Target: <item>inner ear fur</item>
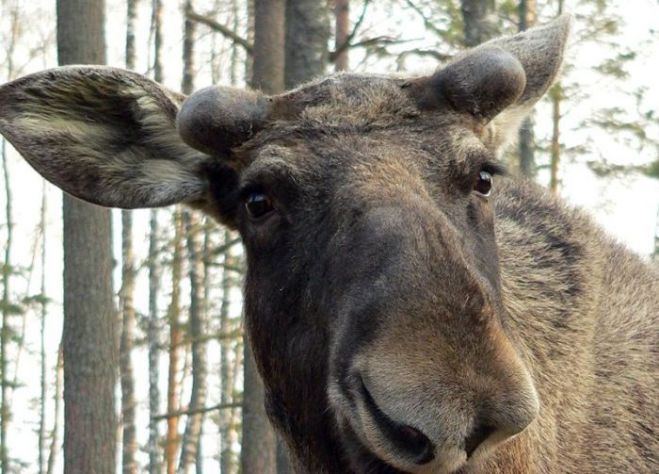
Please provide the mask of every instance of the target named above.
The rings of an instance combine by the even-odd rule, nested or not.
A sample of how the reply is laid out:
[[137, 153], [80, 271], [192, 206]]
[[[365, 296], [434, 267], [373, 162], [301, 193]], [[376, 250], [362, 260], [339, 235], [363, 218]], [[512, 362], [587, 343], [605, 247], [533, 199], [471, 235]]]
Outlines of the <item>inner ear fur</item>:
[[176, 115], [183, 97], [136, 73], [108, 67], [71, 66], [49, 70], [27, 76], [0, 87], [0, 131], [19, 152], [42, 176], [68, 193], [88, 202], [109, 207], [131, 208], [163, 206], [179, 202], [200, 202], [205, 198], [209, 185], [203, 171], [208, 156], [186, 145], [179, 137], [175, 127]]

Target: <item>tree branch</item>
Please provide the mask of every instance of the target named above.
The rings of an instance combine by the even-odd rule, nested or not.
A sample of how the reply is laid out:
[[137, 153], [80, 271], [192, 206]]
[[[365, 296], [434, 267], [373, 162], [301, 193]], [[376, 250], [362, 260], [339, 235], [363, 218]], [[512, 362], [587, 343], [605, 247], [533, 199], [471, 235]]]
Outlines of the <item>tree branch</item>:
[[329, 53], [329, 61], [334, 62], [339, 55], [351, 47], [351, 43], [354, 38], [355, 37], [365, 18], [366, 13], [370, 0], [365, 0], [363, 6], [362, 11], [350, 34], [346, 38], [346, 39], [336, 50]]
[[200, 408], [192, 410], [180, 410], [152, 417], [152, 420], [159, 421], [171, 418], [187, 415], [193, 415], [213, 411], [225, 409], [240, 408], [243, 406], [242, 402], [234, 402], [230, 403], [222, 403], [215, 405], [207, 407]]
[[247, 40], [240, 36], [229, 28], [221, 24], [209, 17], [197, 13], [193, 11], [189, 11], [186, 16], [189, 19], [196, 22], [204, 24], [213, 30], [223, 35], [238, 45], [244, 48], [248, 55], [253, 55], [253, 45], [248, 42]]

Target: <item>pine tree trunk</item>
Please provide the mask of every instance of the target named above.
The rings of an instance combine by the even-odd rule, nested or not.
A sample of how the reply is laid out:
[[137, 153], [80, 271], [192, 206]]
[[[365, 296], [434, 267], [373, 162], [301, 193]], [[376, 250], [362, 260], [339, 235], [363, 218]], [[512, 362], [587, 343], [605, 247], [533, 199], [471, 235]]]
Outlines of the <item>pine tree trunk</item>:
[[[206, 331], [206, 318], [204, 312], [203, 264], [200, 237], [200, 224], [197, 218], [191, 212], [186, 210], [184, 216], [187, 238], [187, 245], [189, 265], [190, 295], [189, 332], [192, 343], [192, 386], [188, 410], [193, 411], [204, 407], [206, 396], [206, 378], [207, 368], [205, 343], [202, 339]], [[179, 472], [187, 474], [195, 458], [203, 420], [203, 413], [197, 413], [188, 416], [185, 431], [183, 436], [181, 457]]]
[[330, 35], [330, 29], [329, 10], [327, 2], [314, 0], [288, 0], [286, 4], [285, 87], [289, 89], [311, 80], [323, 74], [328, 60], [328, 43]]
[[[132, 210], [121, 210], [122, 226], [122, 287], [119, 295], [120, 299], [122, 322], [120, 345], [120, 364], [122, 431], [122, 470], [124, 474], [137, 474], [137, 465], [135, 457], [137, 449], [135, 418], [135, 401], [133, 367], [131, 358], [133, 345], [135, 322], [134, 294], [135, 280], [135, 275], [132, 234], [133, 227]], [[127, 0], [125, 60], [127, 69], [135, 69], [135, 44], [136, 0]]]
[[[241, 460], [241, 473], [246, 474], [274, 474], [276, 470], [276, 442], [274, 433], [265, 413], [263, 386], [250, 349], [248, 341], [244, 345], [244, 381]], [[282, 0], [255, 0], [254, 9], [254, 45], [252, 86], [269, 94], [281, 92], [284, 86], [284, 55], [286, 2]]]
[[[559, 191], [559, 169], [561, 156], [560, 135], [561, 104], [562, 98], [562, 90], [561, 83], [557, 82], [550, 90], [549, 94], [552, 105], [552, 134], [550, 148], [550, 180], [549, 187], [552, 192], [557, 194]], [[563, 0], [558, 0], [558, 7], [557, 16], [561, 15], [563, 11]]]
[[[62, 339], [64, 371], [65, 434], [64, 439], [64, 465], [66, 474], [115, 473], [115, 460], [117, 424], [114, 408], [114, 390], [117, 373], [117, 336], [116, 313], [113, 307], [111, 274], [112, 268], [110, 210], [97, 208], [65, 195], [63, 199], [64, 239], [64, 325]], [[60, 64], [105, 64], [104, 23], [104, 0], [57, 0], [57, 26], [58, 56]]]
[[55, 375], [56, 375], [54, 395], [53, 396], [54, 405], [55, 405], [53, 416], [53, 427], [51, 431], [51, 440], [48, 457], [46, 474], [54, 474], [54, 470], [57, 454], [59, 450], [59, 422], [61, 414], [62, 391], [63, 375], [63, 351], [61, 345], [59, 346]]
[[[178, 410], [178, 398], [179, 347], [181, 343], [180, 314], [180, 288], [182, 276], [182, 256], [183, 234], [181, 210], [177, 207], [174, 212], [174, 225], [175, 229], [173, 258], [172, 263], [172, 292], [168, 315], [170, 329], [168, 385], [167, 398], [167, 413], [172, 413]], [[165, 456], [167, 468], [167, 474], [174, 474], [176, 470], [176, 457], [178, 445], [178, 416], [167, 417], [167, 434], [165, 450]]]
[[133, 369], [131, 358], [132, 354], [135, 322], [135, 310], [133, 301], [134, 297], [135, 275], [132, 238], [132, 212], [124, 210], [120, 212], [122, 217], [122, 287], [120, 293], [120, 301], [122, 313], [122, 328], [120, 342], [121, 399], [123, 432], [122, 461], [122, 469], [124, 474], [137, 474], [137, 467], [135, 456], [137, 448], [135, 421], [135, 403]]
[[[149, 378], [149, 436], [147, 444], [147, 450], [149, 457], [148, 474], [160, 474], [162, 470], [161, 463], [160, 435], [158, 422], [155, 418], [160, 412], [159, 364], [160, 360], [160, 330], [158, 301], [160, 282], [160, 274], [158, 242], [158, 212], [155, 208], [150, 211], [149, 230], [148, 271], [149, 289], [149, 317], [147, 330]], [[163, 82], [161, 58], [162, 54], [162, 5], [161, 0], [153, 0], [152, 7], [151, 27], [153, 32], [154, 44], [154, 81]]]
[[[523, 121], [519, 130], [518, 142], [519, 162], [519, 171], [521, 175], [530, 178], [535, 175], [535, 162], [534, 151], [535, 147], [534, 136], [534, 125], [532, 115], [528, 115]], [[537, 14], [537, 7], [536, 0], [520, 0], [518, 9], [519, 13], [519, 30], [523, 31], [535, 25]]]
[[46, 228], [47, 210], [46, 187], [45, 181], [42, 190], [42, 199], [40, 215], [40, 225], [42, 238], [41, 245], [41, 271], [40, 294], [41, 300], [40, 307], [41, 311], [40, 330], [40, 409], [38, 440], [38, 458], [39, 474], [44, 474], [46, 467], [45, 451], [46, 435], [46, 400], [48, 391], [47, 380], [47, 369], [46, 340], [46, 320], [48, 311], [46, 293], [46, 257], [47, 241]]
[[473, 47], [492, 38], [498, 34], [498, 28], [496, 22], [496, 9], [495, 0], [461, 0], [461, 10], [463, 18], [464, 28], [464, 44], [468, 47]]
[[[350, 0], [334, 0], [335, 28], [335, 51], [338, 51], [348, 39], [350, 25], [349, 12]], [[349, 50], [346, 48], [335, 57], [335, 71], [345, 71], [349, 69]]]
[[[0, 473], [7, 474], [11, 472], [7, 438], [10, 416], [10, 404], [8, 399], [10, 382], [8, 378], [8, 362], [7, 351], [11, 336], [10, 320], [11, 310], [10, 292], [12, 268], [11, 259], [13, 240], [13, 207], [6, 143], [2, 137], [1, 154], [5, 191], [5, 200], [6, 237], [2, 275], [3, 290], [2, 303], [2, 325], [0, 329]], [[7, 74], [7, 79], [13, 79], [14, 71], [13, 57], [15, 48], [19, 35], [20, 24], [18, 12], [18, 4], [15, 4], [10, 13], [11, 18], [10, 25], [11, 30], [6, 52]]]

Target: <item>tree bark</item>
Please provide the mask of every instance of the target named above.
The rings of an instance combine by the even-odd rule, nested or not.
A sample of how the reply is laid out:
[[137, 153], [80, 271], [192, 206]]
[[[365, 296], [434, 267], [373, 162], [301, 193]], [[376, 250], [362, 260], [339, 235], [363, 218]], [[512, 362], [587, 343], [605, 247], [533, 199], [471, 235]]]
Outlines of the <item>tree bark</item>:
[[[137, 447], [135, 420], [135, 402], [132, 354], [136, 314], [134, 306], [135, 268], [132, 235], [133, 229], [132, 210], [121, 210], [122, 224], [122, 287], [119, 295], [121, 308], [122, 323], [119, 353], [121, 391], [122, 435], [122, 470], [124, 474], [137, 474], [137, 469], [136, 455]], [[136, 0], [127, 0], [125, 57], [127, 69], [135, 69], [135, 44]]]
[[[182, 255], [183, 235], [181, 210], [177, 207], [174, 212], [174, 225], [175, 229], [173, 258], [172, 263], [172, 292], [168, 315], [170, 328], [168, 384], [167, 399], [167, 412], [172, 413], [178, 410], [178, 381], [177, 377], [179, 369], [179, 347], [181, 343], [180, 314], [180, 289], [182, 274]], [[178, 444], [178, 416], [167, 419], [167, 436], [165, 450], [165, 455], [168, 474], [174, 474], [176, 469], [176, 456]]]
[[496, 22], [496, 9], [495, 0], [461, 0], [461, 9], [464, 25], [464, 44], [468, 47], [473, 47], [496, 36], [498, 32], [498, 28]]
[[[64, 194], [63, 205], [64, 239], [64, 323], [62, 339], [64, 371], [65, 432], [64, 439], [64, 469], [66, 474], [103, 474], [115, 472], [115, 459], [117, 424], [114, 408], [114, 390], [117, 374], [117, 336], [116, 313], [113, 306], [111, 273], [112, 269], [111, 239], [112, 235], [110, 211], [89, 205]], [[57, 0], [57, 32], [59, 64], [105, 64], [104, 23], [104, 0]]]
[[330, 33], [329, 9], [326, 1], [308, 0], [287, 0], [286, 5], [286, 18], [285, 87], [289, 89], [311, 80], [323, 74], [328, 61], [328, 44]]
[[[149, 457], [149, 463], [148, 470], [149, 474], [160, 474], [162, 470], [161, 463], [160, 435], [158, 423], [154, 418], [160, 411], [159, 365], [160, 359], [160, 326], [158, 300], [160, 281], [160, 271], [158, 241], [158, 212], [155, 208], [150, 211], [149, 230], [148, 271], [149, 289], [149, 315], [147, 333], [148, 346], [149, 386], [149, 436], [147, 444], [147, 450]], [[153, 32], [154, 46], [154, 81], [163, 82], [161, 56], [162, 58], [162, 5], [161, 0], [153, 0], [152, 5], [151, 28]]]
[[47, 212], [46, 186], [45, 181], [42, 190], [42, 199], [40, 217], [41, 237], [41, 270], [40, 293], [41, 300], [40, 305], [41, 314], [40, 327], [40, 413], [38, 437], [38, 469], [39, 474], [44, 474], [46, 471], [45, 446], [46, 442], [46, 400], [48, 391], [47, 378], [46, 330], [46, 320], [48, 312], [48, 303], [46, 295], [46, 261], [47, 237], [46, 232]]
[[[192, 387], [188, 407], [190, 411], [198, 410], [204, 406], [206, 397], [207, 379], [206, 381], [207, 367], [205, 342], [202, 338], [206, 331], [206, 319], [204, 311], [203, 266], [200, 238], [200, 224], [197, 218], [191, 212], [186, 210], [184, 216], [187, 238], [187, 246], [189, 266], [190, 292], [189, 332], [192, 341]], [[188, 415], [185, 431], [183, 436], [181, 458], [179, 471], [187, 474], [195, 459], [203, 421], [204, 412]]]
[[[276, 470], [276, 442], [274, 433], [265, 413], [263, 386], [247, 341], [244, 345], [244, 383], [241, 464], [242, 474], [274, 474]], [[284, 57], [286, 5], [285, 0], [254, 0], [254, 46], [252, 87], [259, 89], [268, 94], [282, 92], [284, 85]]]
[[[535, 149], [534, 132], [534, 123], [532, 115], [528, 115], [523, 121], [519, 130], [518, 141], [519, 163], [519, 171], [521, 175], [526, 177], [531, 178], [535, 175], [535, 158], [534, 153]], [[518, 9], [519, 15], [519, 30], [523, 31], [535, 25], [537, 14], [537, 9], [536, 0], [520, 0]]]
[[[335, 28], [335, 51], [339, 51], [347, 40], [350, 33], [349, 29], [350, 25], [349, 10], [350, 0], [334, 0]], [[336, 57], [334, 62], [336, 71], [345, 71], [349, 69], [349, 52], [348, 48], [344, 48]]]

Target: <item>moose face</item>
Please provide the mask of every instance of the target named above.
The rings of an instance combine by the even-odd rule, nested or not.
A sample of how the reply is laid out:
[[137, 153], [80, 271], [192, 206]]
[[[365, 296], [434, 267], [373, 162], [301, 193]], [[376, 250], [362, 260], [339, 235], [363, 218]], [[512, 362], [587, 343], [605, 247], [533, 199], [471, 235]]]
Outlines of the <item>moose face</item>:
[[136, 74], [107, 68], [62, 68], [30, 76], [0, 87], [0, 130], [42, 175], [75, 196], [100, 205], [129, 208], [185, 202], [240, 230], [249, 260], [244, 299], [248, 333], [266, 388], [266, 402], [271, 418], [284, 435], [300, 464], [308, 466], [332, 465], [332, 452], [340, 451], [355, 472], [451, 472], [476, 461], [499, 444], [523, 431], [537, 414], [539, 402], [531, 377], [508, 332], [501, 298], [493, 206], [501, 170], [496, 154], [523, 116], [551, 84], [560, 66], [569, 21], [565, 17], [545, 27], [492, 42], [466, 53], [432, 76], [410, 79], [353, 75], [338, 75], [276, 97], [225, 88], [207, 88], [185, 99]]

